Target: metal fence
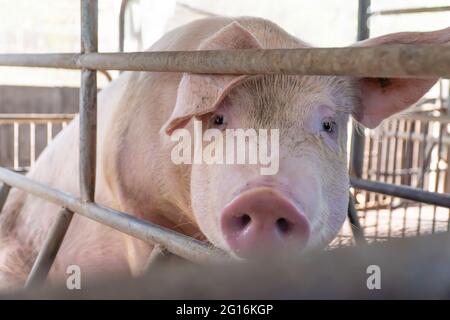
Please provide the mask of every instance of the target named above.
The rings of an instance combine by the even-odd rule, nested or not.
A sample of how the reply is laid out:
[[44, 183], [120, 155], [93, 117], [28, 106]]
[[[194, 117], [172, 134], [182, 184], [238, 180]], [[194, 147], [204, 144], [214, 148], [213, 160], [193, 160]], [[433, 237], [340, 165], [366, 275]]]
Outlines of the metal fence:
[[[342, 75], [380, 77], [409, 77], [413, 76], [450, 77], [450, 46], [393, 45], [370, 48], [318, 48], [298, 49], [168, 52], [108, 53], [97, 53], [97, 28], [98, 6], [97, 0], [81, 0], [81, 53], [65, 54], [0, 54], [0, 66], [18, 66], [81, 69], [80, 108], [80, 198], [42, 184], [6, 169], [0, 167], [0, 180], [4, 183], [0, 193], [0, 211], [12, 186], [61, 206], [61, 212], [53, 225], [35, 262], [27, 282], [27, 286], [43, 284], [74, 213], [79, 214], [152, 244], [157, 244], [159, 249], [151, 256], [151, 261], [157, 261], [158, 253], [162, 255], [168, 252], [192, 261], [205, 263], [229, 258], [224, 252], [205, 243], [132, 216], [126, 213], [101, 206], [95, 203], [97, 99], [96, 70], [127, 70], [157, 72], [183, 72], [221, 74], [291, 74], [314, 75]], [[427, 203], [450, 207], [450, 200], [448, 196], [425, 191], [418, 188], [404, 187], [354, 178], [351, 183], [359, 189], [371, 190], [393, 196], [419, 200]], [[354, 206], [350, 206], [351, 220], [356, 225]], [[357, 232], [357, 239], [363, 239]]]
[[4, 147], [12, 147], [12, 154], [11, 161], [6, 161], [2, 165], [11, 169], [17, 172], [27, 172], [34, 163], [40, 153], [53, 139], [56, 134], [66, 127], [68, 123], [74, 118], [74, 114], [0, 114], [0, 126], [6, 129], [1, 133], [12, 137], [11, 143], [9, 143]]
[[[351, 171], [355, 177], [379, 182], [406, 186], [432, 192], [446, 193], [450, 192], [449, 139], [450, 83], [440, 80], [437, 97], [431, 98], [424, 98], [404, 114], [395, 117], [386, 121], [376, 130], [366, 130], [354, 129], [352, 139]], [[356, 197], [356, 208], [358, 212], [358, 219], [354, 218], [359, 224], [357, 232], [369, 242], [384, 241], [394, 238], [446, 231], [450, 231], [450, 209], [444, 205], [436, 207], [435, 202], [428, 203], [415, 196], [408, 198], [407, 194], [415, 194], [407, 190], [403, 198], [389, 195], [374, 188], [369, 190], [364, 184], [356, 183], [354, 193]], [[390, 15], [398, 15], [450, 11], [449, 6], [370, 11], [371, 0], [360, 0], [358, 23], [358, 40], [369, 38], [371, 25], [376, 23], [370, 18]], [[347, 223], [331, 246], [334, 247], [345, 246], [353, 243], [353, 233]]]

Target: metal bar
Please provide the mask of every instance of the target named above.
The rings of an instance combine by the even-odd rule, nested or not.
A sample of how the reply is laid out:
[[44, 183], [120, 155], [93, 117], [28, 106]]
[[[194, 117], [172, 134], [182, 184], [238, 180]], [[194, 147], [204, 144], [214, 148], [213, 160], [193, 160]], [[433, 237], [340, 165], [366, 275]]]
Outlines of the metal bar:
[[437, 116], [424, 115], [416, 114], [402, 114], [402, 115], [391, 118], [394, 119], [399, 119], [418, 120], [424, 122], [437, 122], [443, 124], [450, 124], [450, 117], [445, 115]]
[[366, 242], [365, 238], [364, 237], [364, 231], [360, 224], [357, 212], [355, 208], [355, 203], [353, 195], [349, 192], [349, 200], [348, 215], [350, 223], [353, 236], [356, 244], [365, 244]]
[[21, 124], [24, 123], [28, 124], [32, 123], [39, 124], [45, 124], [49, 122], [59, 122], [68, 121], [72, 120], [75, 116], [75, 114], [0, 114], [0, 124], [10, 124], [17, 123]]
[[[359, 178], [362, 178], [364, 162], [365, 136], [358, 128], [354, 122], [351, 135], [350, 168], [350, 174]], [[368, 12], [370, 5], [370, 0], [358, 0], [358, 18], [357, 41], [360, 41], [368, 38], [370, 33], [368, 22]], [[348, 213], [348, 217], [351, 223], [351, 227], [355, 242], [357, 244], [365, 242], [363, 231], [360, 226], [355, 206], [353, 195], [350, 193]], [[358, 224], [359, 228], [354, 225], [354, 222]]]
[[235, 50], [200, 51], [148, 52], [126, 53], [92, 53], [69, 55], [63, 54], [66, 60], [62, 64], [60, 56], [41, 54], [0, 54], [0, 65], [8, 66], [48, 67], [53, 68], [67, 67], [75, 69], [85, 68], [89, 69], [164, 72], [184, 72], [214, 74], [293, 74], [316, 75], [340, 75], [368, 77], [450, 77], [450, 47], [443, 45], [406, 45], [398, 44], [371, 47], [317, 48], [283, 49], [257, 49]]
[[152, 268], [160, 265], [167, 262], [173, 255], [160, 245], [158, 244], [156, 245], [155, 245], [147, 261], [145, 268], [147, 271]]
[[410, 186], [394, 185], [390, 184], [381, 182], [364, 180], [353, 177], [350, 177], [350, 184], [355, 188], [397, 197], [415, 201], [439, 206], [443, 207], [450, 208], [450, 194], [442, 194], [421, 190], [416, 188], [408, 187]]
[[[80, 178], [80, 190], [81, 198], [85, 201], [94, 201], [95, 197], [96, 169], [96, 142], [97, 120], [97, 82], [96, 71], [83, 68], [81, 75], [80, 100], [80, 146], [79, 168]], [[98, 0], [81, 0], [81, 43], [82, 53], [88, 53], [97, 52], [98, 46]]]
[[201, 241], [194, 239], [147, 221], [142, 220], [119, 211], [104, 207], [94, 203], [85, 202], [74, 196], [54, 188], [49, 187], [24, 176], [13, 172], [4, 168], [0, 168], [0, 181], [39, 197], [86, 217], [151, 244], [160, 244], [172, 253], [188, 260], [200, 263], [214, 263], [227, 260], [228, 255], [221, 250]]
[[[398, 139], [400, 139], [415, 142], [421, 142], [426, 141], [429, 143], [439, 143], [439, 138], [434, 137], [430, 136], [425, 136], [422, 134], [414, 132], [410, 131], [412, 132], [406, 132], [398, 133], [396, 136], [395, 132], [385, 132], [382, 134], [386, 137], [395, 137]], [[443, 144], [448, 145], [450, 144], [450, 137], [444, 136], [442, 139]], [[375, 136], [376, 138], [376, 133], [370, 133], [371, 136]], [[412, 120], [415, 121], [421, 121], [419, 120]]]
[[450, 6], [439, 6], [435, 7], [419, 7], [415, 8], [395, 9], [384, 10], [374, 11], [369, 14], [371, 15], [380, 15], [378, 16], [387, 15], [409, 14], [422, 13], [441, 12], [450, 11]]
[[6, 202], [11, 188], [8, 184], [3, 183], [3, 184], [0, 189], [0, 215]]
[[127, 6], [129, 2], [128, 0], [122, 0], [120, 9], [119, 18], [119, 52], [124, 52], [124, 47], [125, 29], [125, 14]]
[[79, 61], [81, 54], [77, 53], [55, 53], [51, 54], [0, 54], [0, 66], [32, 67], [56, 68], [71, 69], [80, 69], [83, 67], [79, 65]]
[[26, 288], [41, 286], [46, 280], [49, 272], [51, 268], [68, 229], [74, 213], [64, 208], [59, 213], [49, 231], [42, 247], [34, 263], [25, 285]]
[[19, 123], [15, 122], [13, 124], [13, 166], [15, 169], [19, 168], [19, 138], [20, 140], [19, 133], [20, 135], [19, 127]]
[[[351, 144], [350, 165], [350, 170], [351, 174], [359, 178], [363, 177], [362, 176], [363, 168], [364, 152], [365, 138], [364, 136], [355, 125], [352, 132]], [[368, 24], [368, 10], [370, 6], [370, 0], [359, 0], [358, 13], [358, 25], [357, 40], [359, 41], [369, 38], [370, 30]]]
[[36, 127], [35, 123], [30, 123], [29, 129], [30, 131], [30, 155], [29, 153], [30, 161], [30, 167], [34, 166], [34, 165], [36, 158]]

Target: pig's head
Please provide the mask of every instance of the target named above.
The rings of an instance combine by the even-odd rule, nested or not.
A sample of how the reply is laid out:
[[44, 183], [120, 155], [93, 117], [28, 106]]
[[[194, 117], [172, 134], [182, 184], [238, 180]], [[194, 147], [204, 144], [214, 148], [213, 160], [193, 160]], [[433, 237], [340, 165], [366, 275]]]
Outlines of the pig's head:
[[[347, 166], [347, 124], [350, 116], [354, 116], [361, 124], [372, 128], [391, 115], [406, 108], [417, 101], [438, 79], [378, 79], [325, 76], [260, 75], [256, 76], [202, 75], [184, 74], [180, 83], [176, 105], [172, 115], [164, 127], [165, 132], [170, 135], [177, 129], [185, 127], [195, 119], [202, 122], [202, 134], [208, 129], [216, 129], [203, 146], [225, 152], [227, 129], [277, 129], [279, 136], [279, 146], [277, 158], [271, 157], [271, 164], [205, 164], [193, 164], [191, 174], [191, 204], [197, 222], [201, 230], [212, 243], [238, 256], [247, 257], [274, 249], [278, 251], [286, 249], [301, 251], [308, 248], [325, 246], [334, 238], [344, 222], [347, 213], [349, 186]], [[208, 50], [261, 48], [260, 42], [247, 30], [235, 21], [203, 42], [199, 49]], [[443, 43], [448, 42], [442, 33], [394, 34], [356, 45], [376, 45], [386, 43], [436, 42]], [[261, 167], [271, 167], [276, 169], [270, 174], [262, 175]], [[268, 152], [276, 152], [275, 142], [269, 138]], [[223, 140], [216, 137], [223, 132]]]

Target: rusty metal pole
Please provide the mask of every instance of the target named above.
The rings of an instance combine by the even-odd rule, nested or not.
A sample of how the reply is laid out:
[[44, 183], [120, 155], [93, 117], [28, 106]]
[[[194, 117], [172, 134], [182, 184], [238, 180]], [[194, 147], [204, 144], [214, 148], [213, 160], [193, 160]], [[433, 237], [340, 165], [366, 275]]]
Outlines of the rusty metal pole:
[[119, 18], [119, 52], [124, 52], [124, 48], [125, 30], [125, 14], [127, 6], [129, 1], [127, 0], [122, 0], [120, 9]]
[[0, 189], [0, 215], [6, 202], [11, 188], [8, 184], [4, 183], [3, 184]]
[[[351, 158], [350, 170], [351, 174], [361, 179], [363, 170], [364, 148], [365, 137], [354, 126], [352, 134], [351, 149], [350, 160]], [[357, 40], [360, 41], [369, 38], [369, 33], [368, 20], [369, 16], [368, 12], [370, 4], [370, 0], [359, 0], [358, 17], [358, 25]]]
[[36, 259], [34, 263], [25, 285], [26, 288], [35, 287], [43, 285], [52, 266], [73, 216], [73, 212], [63, 208], [60, 212], [53, 224]]
[[392, 184], [376, 181], [372, 181], [350, 177], [350, 184], [355, 188], [377, 193], [383, 194], [410, 200], [427, 204], [450, 208], [450, 195], [445, 193], [439, 193], [435, 192], [425, 191], [419, 188], [415, 188], [408, 186]]
[[[233, 50], [150, 52], [100, 53], [10, 54], [0, 54], [0, 66], [11, 66], [80, 69], [144, 71], [153, 72], [181, 72], [209, 74], [259, 75], [263, 74], [318, 75], [327, 75], [377, 78], [381, 77], [392, 78], [450, 78], [450, 47], [443, 44], [423, 44], [419, 45], [399, 44], [390, 44], [372, 47], [312, 48], [284, 49], [247, 49]], [[450, 28], [439, 31], [444, 35]]]
[[364, 236], [364, 231], [362, 228], [358, 218], [357, 211], [355, 207], [355, 202], [354, 197], [350, 192], [349, 195], [349, 199], [348, 216], [352, 232], [354, 238], [355, 244], [359, 245], [362, 244], [366, 244], [367, 242]]
[[145, 270], [149, 271], [155, 267], [168, 262], [173, 256], [169, 251], [162, 246], [158, 244], [156, 244], [153, 248], [149, 257], [146, 263]]
[[[362, 177], [363, 168], [364, 152], [365, 139], [364, 135], [359, 132], [356, 126], [354, 126], [352, 131], [350, 161], [350, 174], [358, 178]], [[358, 15], [358, 25], [357, 40], [360, 41], [369, 38], [369, 34], [370, 32], [368, 24], [369, 14], [370, 0], [359, 0]], [[365, 243], [364, 231], [360, 225], [356, 209], [355, 208], [355, 202], [354, 197], [351, 193], [349, 197], [348, 216], [351, 223], [352, 231], [356, 243]]]
[[4, 182], [12, 187], [20, 189], [37, 197], [41, 198], [107, 226], [151, 244], [159, 244], [169, 252], [196, 263], [219, 263], [230, 259], [228, 254], [210, 244], [198, 240], [144, 220], [139, 219], [131, 215], [90, 202], [82, 201], [75, 196], [57, 189], [50, 187], [7, 169], [0, 167], [0, 181]]
[[[97, 99], [96, 70], [92, 70], [82, 69], [81, 74], [80, 102], [80, 192], [82, 201], [89, 202], [93, 202], [95, 195], [96, 151]], [[55, 259], [74, 214], [73, 212], [64, 208], [59, 214], [54, 222], [34, 263], [25, 285], [27, 288], [43, 285]], [[81, 53], [90, 52], [97, 52], [97, 31], [98, 5], [97, 0], [81, 0]]]
[[372, 12], [371, 15], [376, 15], [380, 16], [391, 15], [414, 14], [421, 13], [426, 13], [441, 12], [450, 11], [450, 6], [439, 6], [435, 7], [421, 7], [413, 8], [399, 9], [381, 10]]
[[[96, 168], [96, 142], [97, 120], [97, 85], [96, 70], [92, 70], [83, 68], [81, 72], [80, 103], [80, 139], [79, 143], [80, 153], [79, 155], [80, 193], [82, 200], [89, 202], [93, 202], [95, 198]], [[98, 52], [98, 0], [81, 0], [81, 54]]]

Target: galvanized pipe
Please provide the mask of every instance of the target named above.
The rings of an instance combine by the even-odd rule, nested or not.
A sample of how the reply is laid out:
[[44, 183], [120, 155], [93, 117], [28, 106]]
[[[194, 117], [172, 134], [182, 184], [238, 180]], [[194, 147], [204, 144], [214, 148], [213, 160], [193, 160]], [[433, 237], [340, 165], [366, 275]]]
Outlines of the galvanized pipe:
[[354, 197], [350, 192], [349, 195], [348, 216], [353, 236], [356, 244], [365, 244], [367, 243], [364, 236], [364, 231], [359, 221], [357, 211], [355, 207], [355, 204]]
[[51, 268], [68, 229], [74, 213], [64, 208], [59, 213], [55, 221], [50, 229], [42, 247], [34, 263], [25, 285], [26, 288], [41, 286], [45, 281]]
[[8, 184], [3, 183], [0, 189], [0, 215], [6, 202], [11, 188]]
[[119, 52], [124, 52], [125, 30], [125, 15], [127, 6], [129, 2], [128, 0], [122, 0], [121, 3], [119, 17]]
[[[96, 143], [97, 121], [97, 82], [96, 71], [83, 67], [81, 75], [80, 100], [80, 146], [79, 144], [80, 152], [79, 164], [80, 190], [81, 198], [85, 201], [94, 201], [95, 197], [96, 169]], [[82, 53], [90, 53], [97, 52], [98, 48], [98, 0], [81, 0], [81, 43]]]
[[[352, 130], [351, 141], [350, 164], [350, 170], [351, 174], [359, 178], [362, 178], [363, 169], [364, 153], [365, 137], [355, 125]], [[370, 0], [359, 0], [358, 13], [358, 20], [357, 41], [361, 41], [369, 38], [370, 34], [370, 29], [368, 24], [369, 20], [368, 12], [370, 5]]]
[[122, 232], [152, 244], [160, 244], [169, 251], [174, 254], [191, 261], [201, 263], [215, 263], [229, 259], [227, 254], [222, 251], [208, 244], [147, 221], [142, 220], [119, 211], [104, 207], [94, 203], [82, 201], [74, 196], [59, 190], [44, 185], [29, 178], [13, 172], [4, 168], [0, 168], [0, 180], [10, 185], [60, 206]]
[[174, 256], [159, 244], [155, 245], [146, 263], [145, 270], [150, 270], [156, 266], [160, 266], [162, 264], [166, 263]]
[[32, 67], [56, 68], [69, 69], [80, 69], [83, 67], [79, 64], [79, 60], [81, 55], [80, 53], [55, 53], [51, 54], [0, 54], [0, 66]]
[[[350, 174], [360, 178], [362, 178], [364, 154], [365, 137], [359, 130], [355, 124], [352, 129], [350, 159]], [[358, 9], [358, 19], [357, 42], [369, 38], [370, 31], [368, 23], [368, 12], [370, 5], [370, 0], [359, 0]], [[365, 243], [364, 232], [360, 225], [355, 204], [353, 195], [350, 192], [349, 197], [349, 203], [347, 215], [351, 224], [351, 229], [356, 244]]]
[[392, 15], [407, 14], [424, 13], [441, 12], [450, 11], [450, 6], [439, 6], [435, 7], [419, 7], [415, 8], [395, 9], [384, 10], [374, 11], [369, 14], [371, 15]]
[[443, 207], [450, 208], [450, 194], [443, 194], [432, 192], [426, 191], [419, 189], [401, 185], [395, 185], [381, 182], [364, 180], [353, 177], [350, 177], [350, 183], [354, 188], [383, 194], [401, 198], [424, 203]]
[[262, 49], [206, 51], [148, 52], [126, 53], [97, 53], [52, 55], [40, 54], [0, 54], [0, 66], [19, 66], [59, 68], [144, 71], [159, 72], [184, 72], [214, 74], [292, 74], [315, 75], [337, 75], [363, 77], [450, 77], [450, 46], [440, 45], [385, 45], [376, 47], [313, 48], [289, 49]]

